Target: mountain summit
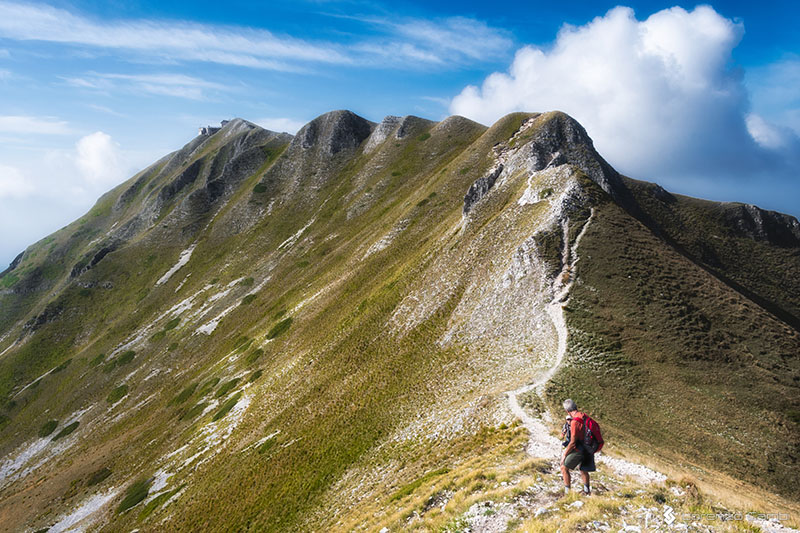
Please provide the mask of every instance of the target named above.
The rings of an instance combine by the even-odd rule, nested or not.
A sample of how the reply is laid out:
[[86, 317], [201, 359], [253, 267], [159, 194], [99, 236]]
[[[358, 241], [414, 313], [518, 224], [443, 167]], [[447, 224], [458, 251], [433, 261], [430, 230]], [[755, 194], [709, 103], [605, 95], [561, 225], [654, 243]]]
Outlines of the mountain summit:
[[[389, 116], [377, 124], [348, 111], [332, 111], [309, 122], [295, 136], [267, 131], [240, 118], [205, 132], [109, 192], [82, 218], [26, 249], [0, 276], [0, 525], [4, 530], [180, 531], [479, 530], [488, 522], [536, 530], [568, 520], [571, 527], [617, 526], [655, 505], [688, 510], [745, 507], [766, 512], [798, 511], [800, 402], [800, 226], [795, 218], [746, 204], [710, 202], [681, 196], [619, 174], [597, 152], [583, 127], [563, 112], [510, 114], [488, 128], [457, 115], [437, 123], [420, 118]], [[553, 498], [552, 429], [567, 396], [601, 420], [609, 454], [602, 459], [597, 506]]]

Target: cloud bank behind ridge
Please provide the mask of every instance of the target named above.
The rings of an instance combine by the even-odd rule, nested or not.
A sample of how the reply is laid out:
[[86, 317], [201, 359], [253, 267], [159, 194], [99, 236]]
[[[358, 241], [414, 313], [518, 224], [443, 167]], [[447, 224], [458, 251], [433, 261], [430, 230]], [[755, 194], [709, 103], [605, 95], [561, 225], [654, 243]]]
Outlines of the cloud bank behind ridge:
[[744, 24], [724, 18], [709, 6], [700, 6], [689, 12], [677, 6], [656, 13], [640, 22], [630, 8], [618, 7], [582, 26], [563, 26], [552, 48], [524, 47], [518, 50], [507, 73], [493, 73], [485, 79], [481, 87], [468, 86], [450, 103], [450, 111], [487, 124], [514, 110], [539, 111], [558, 109], [571, 114], [586, 127], [598, 150], [621, 172], [641, 179], [692, 182], [707, 179], [706, 188], [723, 179], [797, 174], [800, 143], [796, 131], [771, 124], [762, 117], [750, 112], [749, 97], [743, 81], [743, 72], [731, 66], [731, 52], [744, 35]]

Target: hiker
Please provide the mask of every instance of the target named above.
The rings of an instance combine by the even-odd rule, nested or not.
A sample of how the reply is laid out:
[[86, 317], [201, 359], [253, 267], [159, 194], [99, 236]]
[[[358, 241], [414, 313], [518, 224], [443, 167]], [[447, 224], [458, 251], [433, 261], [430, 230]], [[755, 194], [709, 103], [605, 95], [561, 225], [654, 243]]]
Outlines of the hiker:
[[[590, 473], [596, 470], [594, 458], [594, 453], [602, 447], [603, 442], [599, 430], [599, 426], [584, 413], [578, 410], [577, 406], [572, 399], [568, 399], [563, 402], [563, 406], [568, 415], [562, 433], [564, 450], [561, 459], [561, 469], [565, 494], [569, 494], [571, 483], [571, 476], [569, 471], [579, 467], [583, 484], [582, 493], [586, 495], [590, 494]], [[587, 425], [594, 427], [594, 432], [590, 431], [587, 439]]]

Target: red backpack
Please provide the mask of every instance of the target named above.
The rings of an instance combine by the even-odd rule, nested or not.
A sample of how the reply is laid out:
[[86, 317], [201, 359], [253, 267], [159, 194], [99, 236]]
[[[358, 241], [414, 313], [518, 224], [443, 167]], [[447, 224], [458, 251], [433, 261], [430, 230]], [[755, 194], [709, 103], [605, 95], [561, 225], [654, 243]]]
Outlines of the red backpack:
[[595, 453], [601, 450], [604, 444], [599, 424], [587, 414], [584, 412], [584, 446], [593, 453]]

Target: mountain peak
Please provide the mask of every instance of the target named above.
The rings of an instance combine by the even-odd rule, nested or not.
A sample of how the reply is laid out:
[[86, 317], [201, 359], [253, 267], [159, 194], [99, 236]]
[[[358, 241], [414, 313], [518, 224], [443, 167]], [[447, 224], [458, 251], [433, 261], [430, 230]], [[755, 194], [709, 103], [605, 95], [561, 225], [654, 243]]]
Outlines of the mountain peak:
[[433, 121], [411, 115], [401, 117], [390, 115], [384, 118], [375, 128], [370, 136], [364, 149], [365, 153], [370, 153], [387, 139], [390, 135], [394, 134], [395, 139], [400, 140], [406, 137], [414, 128], [419, 127], [423, 128], [432, 125]]
[[540, 114], [534, 119], [536, 123], [533, 129], [527, 145], [532, 162], [533, 169], [540, 170], [548, 166], [561, 164], [567, 162], [577, 165], [606, 192], [613, 196], [617, 195], [622, 185], [618, 174], [602, 157], [595, 149], [592, 140], [582, 125], [567, 113], [557, 111]]
[[292, 147], [300, 146], [303, 150], [318, 149], [329, 155], [334, 155], [340, 151], [353, 149], [359, 146], [370, 135], [376, 124], [348, 110], [335, 110], [319, 116], [301, 128], [292, 143]]

